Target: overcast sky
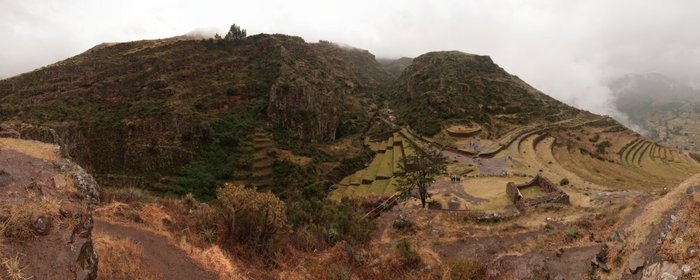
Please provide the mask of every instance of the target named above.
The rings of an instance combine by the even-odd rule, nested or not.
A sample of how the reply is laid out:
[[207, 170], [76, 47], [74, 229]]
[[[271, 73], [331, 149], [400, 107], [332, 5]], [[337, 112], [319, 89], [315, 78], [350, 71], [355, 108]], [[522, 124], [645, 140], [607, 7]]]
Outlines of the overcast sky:
[[688, 83], [700, 84], [700, 1], [589, 0], [515, 1], [482, 0], [438, 1], [382, 1], [378, 0], [332, 1], [171, 1], [23, 0], [0, 0], [0, 77], [13, 76], [73, 56], [99, 43], [177, 36], [198, 29], [224, 32], [234, 22], [246, 28], [249, 34], [266, 33], [281, 33], [297, 35], [311, 41], [322, 39], [351, 45], [368, 50], [379, 57], [417, 56], [433, 50], [455, 50], [491, 56], [496, 63], [548, 94], [568, 103], [597, 113], [614, 114], [608, 106], [610, 95], [603, 82], [608, 78], [629, 73], [659, 72]]

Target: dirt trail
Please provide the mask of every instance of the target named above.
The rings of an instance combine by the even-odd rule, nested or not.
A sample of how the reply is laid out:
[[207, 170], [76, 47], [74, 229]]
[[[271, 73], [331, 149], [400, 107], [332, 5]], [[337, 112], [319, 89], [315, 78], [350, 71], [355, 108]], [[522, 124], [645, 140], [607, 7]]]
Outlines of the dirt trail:
[[160, 279], [216, 279], [216, 277], [202, 269], [192, 262], [187, 254], [179, 248], [171, 244], [164, 238], [149, 232], [96, 219], [94, 229], [115, 237], [128, 238], [140, 246], [141, 246], [145, 261], [142, 266]]

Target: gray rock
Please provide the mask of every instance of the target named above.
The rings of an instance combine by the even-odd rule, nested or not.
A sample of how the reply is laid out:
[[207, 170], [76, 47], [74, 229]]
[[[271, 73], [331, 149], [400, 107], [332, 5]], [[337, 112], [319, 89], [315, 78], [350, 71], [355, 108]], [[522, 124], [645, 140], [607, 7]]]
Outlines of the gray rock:
[[624, 237], [622, 233], [616, 230], [617, 231], [614, 231], [608, 239], [609, 241], [616, 242], [624, 242]]
[[681, 269], [683, 272], [683, 274], [687, 274], [691, 272], [691, 268], [688, 264], [684, 264], [681, 268]]
[[604, 271], [605, 272], [609, 272], [610, 269], [609, 268], [605, 263], [600, 261], [597, 257], [593, 257], [591, 260], [591, 264], [594, 268], [597, 267]]
[[630, 255], [628, 259], [628, 268], [631, 273], [635, 273], [639, 268], [643, 267], [645, 262], [645, 258], [643, 254], [640, 250], [637, 250], [630, 254]]
[[656, 280], [660, 279], [669, 280], [677, 280], [683, 273], [680, 267], [676, 264], [671, 262], [664, 261], [660, 262], [654, 263], [645, 268], [642, 274], [641, 280]]
[[686, 191], [687, 194], [691, 194], [700, 192], [700, 185], [695, 185], [693, 186], [689, 186]]
[[672, 223], [674, 223], [678, 221], [678, 217], [676, 215], [672, 214], [671, 214], [670, 218]]
[[555, 253], [557, 257], [561, 257], [561, 255], [562, 255], [564, 251], [563, 248], [558, 248], [555, 252]]

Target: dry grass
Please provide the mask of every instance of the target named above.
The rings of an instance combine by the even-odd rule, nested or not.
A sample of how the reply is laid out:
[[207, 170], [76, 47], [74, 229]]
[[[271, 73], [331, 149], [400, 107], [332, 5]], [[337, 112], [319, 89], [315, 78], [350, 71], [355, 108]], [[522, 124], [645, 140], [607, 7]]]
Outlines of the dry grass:
[[23, 280], [32, 279], [32, 276], [26, 276], [24, 272], [25, 267], [21, 266], [19, 255], [14, 256], [16, 257], [7, 258], [3, 258], [1, 263], [4, 270], [5, 270], [5, 274], [9, 280]]
[[183, 239], [178, 245], [182, 249], [186, 252], [195, 263], [201, 267], [217, 275], [218, 279], [229, 279], [233, 280], [240, 279], [248, 279], [243, 277], [236, 265], [232, 262], [230, 257], [218, 246], [215, 245], [205, 249], [201, 249], [191, 245]]
[[100, 257], [100, 261], [98, 271], [98, 279], [157, 279], [152, 275], [143, 267], [143, 255], [139, 246], [127, 238], [119, 238], [111, 236], [99, 231], [94, 231], [93, 238], [95, 249]]
[[31, 140], [25, 140], [10, 138], [0, 138], [0, 148], [14, 150], [32, 157], [43, 159], [55, 162], [61, 161], [61, 158], [58, 152], [58, 146], [54, 145]]
[[655, 224], [662, 220], [663, 216], [667, 211], [676, 206], [683, 196], [685, 196], [685, 191], [688, 186], [699, 183], [700, 181], [700, 174], [696, 174], [669, 191], [670, 192], [658, 199], [649, 203], [646, 207], [644, 212], [638, 217], [626, 231], [628, 238], [628, 246], [631, 248], [637, 248], [644, 242], [647, 240], [648, 235]]

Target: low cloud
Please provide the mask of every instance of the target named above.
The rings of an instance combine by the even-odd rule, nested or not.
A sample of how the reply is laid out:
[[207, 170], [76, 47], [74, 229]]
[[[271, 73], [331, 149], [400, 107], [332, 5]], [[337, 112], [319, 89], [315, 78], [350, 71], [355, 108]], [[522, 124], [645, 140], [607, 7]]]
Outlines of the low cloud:
[[367, 49], [378, 57], [414, 57], [426, 52], [438, 50], [455, 50], [491, 56], [496, 63], [549, 95], [583, 109], [624, 119], [610, 104], [614, 97], [603, 81], [629, 73], [659, 72], [695, 87], [700, 84], [700, 37], [694, 29], [700, 25], [700, 18], [695, 14], [700, 8], [700, 1], [683, 0], [673, 1], [592, 0], [588, 1], [501, 1], [481, 0], [465, 1], [449, 0], [439, 2], [411, 0], [397, 2], [360, 0], [351, 2], [311, 1], [250, 1], [242, 3], [211, 1], [188, 2], [127, 0], [114, 2], [81, 0], [51, 1], [28, 0], [20, 1], [0, 0], [0, 35], [3, 39], [0, 49], [0, 76], [12, 76], [69, 57], [105, 41], [120, 41], [178, 36], [197, 28], [199, 34], [224, 33], [230, 24], [235, 22], [248, 30], [248, 34], [265, 33], [282, 33], [302, 36], [308, 41], [328, 40]]

